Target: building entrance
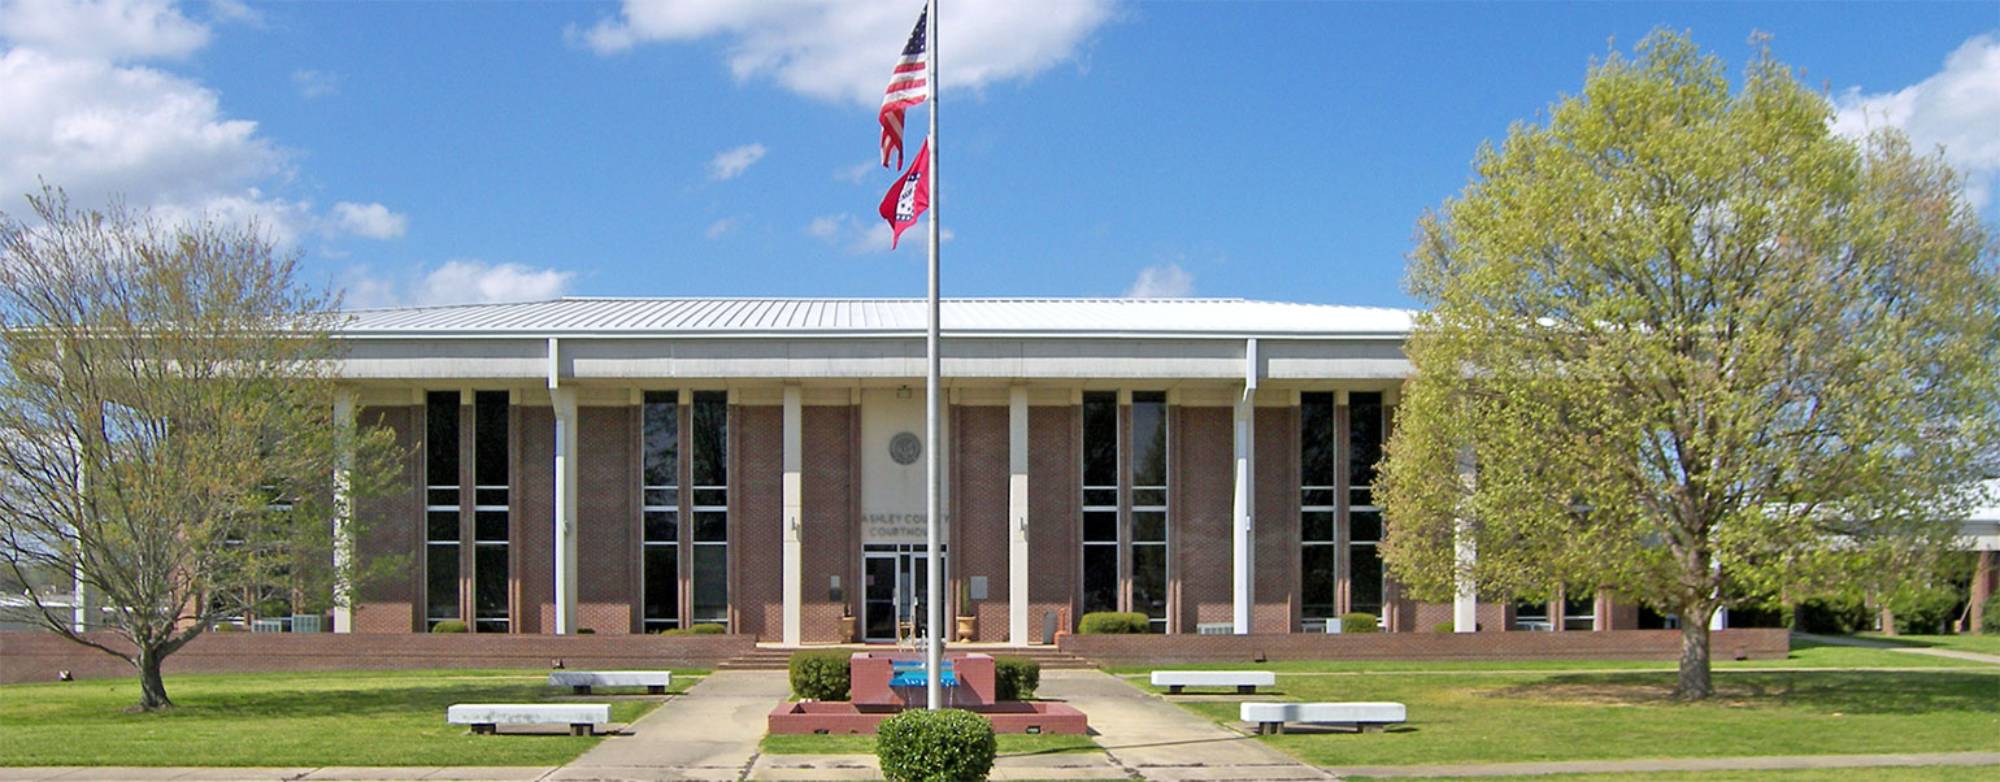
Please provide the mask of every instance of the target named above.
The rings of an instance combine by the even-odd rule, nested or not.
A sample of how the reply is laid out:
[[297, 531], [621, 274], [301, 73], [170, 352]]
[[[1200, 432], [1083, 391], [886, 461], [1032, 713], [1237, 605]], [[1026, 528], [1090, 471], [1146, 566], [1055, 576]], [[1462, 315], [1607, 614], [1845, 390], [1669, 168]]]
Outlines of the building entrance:
[[[926, 636], [928, 565], [925, 546], [921, 544], [868, 544], [864, 548], [863, 640], [869, 642], [896, 642]], [[941, 581], [949, 578], [948, 549], [941, 545], [939, 559], [943, 569]]]

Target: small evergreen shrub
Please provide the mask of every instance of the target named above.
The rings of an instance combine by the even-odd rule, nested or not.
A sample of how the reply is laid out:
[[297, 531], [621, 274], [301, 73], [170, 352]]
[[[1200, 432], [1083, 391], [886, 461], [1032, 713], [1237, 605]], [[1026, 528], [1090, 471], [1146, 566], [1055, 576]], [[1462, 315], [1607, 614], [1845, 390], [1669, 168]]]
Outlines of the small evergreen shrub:
[[828, 701], [847, 701], [851, 691], [850, 653], [831, 651], [802, 651], [793, 654], [789, 662], [789, 679], [793, 694], [803, 700]]
[[1026, 658], [1010, 656], [995, 657], [995, 698], [999, 701], [1015, 701], [1032, 699], [1039, 684], [1041, 670], [1039, 663]]
[[463, 621], [457, 620], [441, 620], [432, 626], [429, 632], [434, 633], [464, 633], [468, 632], [468, 627]]
[[1079, 623], [1079, 633], [1085, 635], [1122, 634], [1144, 634], [1150, 631], [1150, 621], [1144, 614], [1135, 612], [1092, 612], [1083, 615]]
[[1456, 632], [1456, 626], [1455, 621], [1445, 621], [1434, 624], [1432, 628], [1433, 632], [1439, 634], [1451, 634]]
[[961, 709], [928, 710], [910, 709], [884, 720], [878, 727], [876, 752], [883, 776], [890, 782], [975, 782], [986, 779], [991, 770], [997, 749], [996, 739], [987, 718]]
[[1380, 631], [1379, 619], [1375, 614], [1363, 612], [1350, 612], [1340, 616], [1342, 633], [1375, 633]]
[[723, 625], [714, 623], [701, 623], [682, 628], [674, 628], [658, 631], [656, 635], [679, 637], [705, 635], [720, 635], [726, 633], [726, 629]]

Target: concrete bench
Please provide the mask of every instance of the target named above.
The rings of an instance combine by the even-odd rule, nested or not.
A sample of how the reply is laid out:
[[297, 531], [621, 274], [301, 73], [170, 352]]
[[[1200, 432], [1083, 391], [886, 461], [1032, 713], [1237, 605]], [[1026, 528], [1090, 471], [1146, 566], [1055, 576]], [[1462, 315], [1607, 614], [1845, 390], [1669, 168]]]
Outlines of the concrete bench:
[[1362, 732], [1380, 732], [1391, 724], [1399, 724], [1407, 721], [1405, 704], [1388, 702], [1286, 703], [1241, 703], [1240, 720], [1257, 724], [1259, 736], [1270, 733], [1283, 734], [1285, 723], [1324, 724], [1351, 726]]
[[498, 725], [531, 725], [568, 724], [572, 735], [581, 736], [593, 735], [594, 725], [609, 723], [609, 704], [455, 704], [448, 707], [448, 723], [470, 725], [475, 734], [491, 735], [495, 733]]
[[549, 674], [548, 681], [549, 686], [571, 686], [576, 694], [590, 694], [593, 687], [644, 686], [650, 694], [664, 694], [671, 681], [671, 673], [667, 671], [554, 671]]
[[1254, 693], [1256, 687], [1271, 687], [1275, 685], [1275, 674], [1268, 671], [1152, 671], [1150, 680], [1153, 687], [1166, 687], [1172, 695], [1181, 693], [1185, 687], [1235, 687], [1239, 693]]

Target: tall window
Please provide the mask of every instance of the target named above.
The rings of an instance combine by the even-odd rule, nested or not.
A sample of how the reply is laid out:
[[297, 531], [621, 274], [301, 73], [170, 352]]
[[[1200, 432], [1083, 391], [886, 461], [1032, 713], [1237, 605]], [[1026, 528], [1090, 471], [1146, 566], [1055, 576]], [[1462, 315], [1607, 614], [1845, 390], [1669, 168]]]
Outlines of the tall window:
[[509, 394], [505, 391], [478, 391], [474, 400], [474, 586], [473, 601], [476, 631], [506, 633], [509, 629], [509, 512], [510, 472], [507, 458], [509, 450]]
[[426, 544], [425, 548], [426, 628], [444, 620], [461, 619], [459, 575], [460, 571], [461, 509], [459, 418], [460, 394], [456, 391], [433, 391], [426, 394], [425, 452], [426, 468]]
[[1377, 548], [1382, 536], [1382, 516], [1380, 508], [1374, 503], [1372, 488], [1381, 454], [1384, 431], [1384, 410], [1381, 394], [1372, 392], [1350, 393], [1349, 482], [1349, 610], [1380, 615], [1383, 607], [1384, 568]]
[[1120, 566], [1118, 526], [1118, 450], [1117, 423], [1118, 409], [1116, 392], [1086, 392], [1083, 399], [1083, 474], [1082, 609], [1083, 613], [1118, 610], [1118, 583]]
[[691, 417], [692, 501], [692, 565], [691, 624], [711, 623], [728, 625], [727, 549], [728, 545], [727, 404], [726, 391], [700, 391], [693, 394]]
[[1563, 629], [1571, 631], [1589, 631], [1595, 629], [1595, 615], [1596, 603], [1594, 595], [1586, 592], [1581, 595], [1566, 591], [1563, 603]]
[[1168, 463], [1166, 397], [1165, 392], [1133, 392], [1132, 399], [1131, 451], [1132, 455], [1131, 524], [1130, 534], [1132, 564], [1130, 610], [1148, 616], [1153, 632], [1165, 632], [1167, 628], [1168, 564]]
[[1331, 393], [1303, 393], [1301, 399], [1300, 463], [1301, 467], [1301, 615], [1303, 620], [1317, 625], [1336, 615], [1337, 544], [1336, 519], [1335, 396]]
[[679, 461], [678, 392], [667, 391], [645, 393], [643, 412], [643, 615], [644, 629], [650, 632], [679, 627]]

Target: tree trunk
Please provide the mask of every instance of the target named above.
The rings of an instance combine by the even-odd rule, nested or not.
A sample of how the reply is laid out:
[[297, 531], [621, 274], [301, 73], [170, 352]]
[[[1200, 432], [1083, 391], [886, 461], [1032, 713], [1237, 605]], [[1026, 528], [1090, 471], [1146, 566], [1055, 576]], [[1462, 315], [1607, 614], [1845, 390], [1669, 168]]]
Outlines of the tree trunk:
[[161, 670], [163, 659], [155, 650], [143, 649], [139, 652], [135, 664], [138, 669], [141, 688], [141, 699], [139, 707], [142, 711], [153, 711], [171, 708], [173, 705], [165, 689]]
[[1706, 617], [1682, 616], [1680, 624], [1681, 636], [1681, 649], [1678, 678], [1674, 697], [1681, 700], [1701, 700], [1712, 696], [1710, 633]]

